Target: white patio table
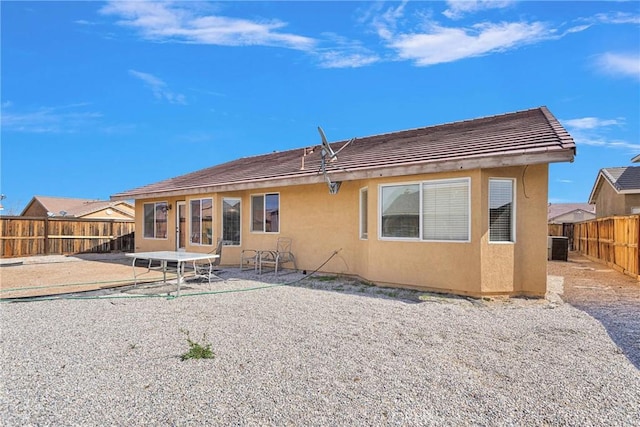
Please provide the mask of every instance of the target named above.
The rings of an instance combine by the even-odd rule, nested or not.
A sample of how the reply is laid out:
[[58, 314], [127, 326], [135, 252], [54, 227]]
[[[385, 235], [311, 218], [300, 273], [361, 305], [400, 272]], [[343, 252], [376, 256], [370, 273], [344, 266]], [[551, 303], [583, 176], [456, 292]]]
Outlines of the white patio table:
[[132, 265], [134, 272], [134, 286], [137, 286], [137, 278], [135, 266], [136, 260], [141, 259], [150, 261], [148, 269], [151, 270], [151, 261], [160, 261], [160, 267], [163, 274], [163, 281], [166, 285], [166, 280], [167, 266], [169, 262], [177, 262], [177, 291], [176, 296], [180, 296], [180, 285], [184, 276], [184, 266], [186, 263], [200, 261], [208, 261], [209, 265], [208, 276], [210, 282], [210, 277], [213, 272], [213, 260], [221, 256], [217, 254], [205, 253], [198, 253], [171, 251], [154, 251], [150, 252], [126, 253], [127, 257], [133, 258]]

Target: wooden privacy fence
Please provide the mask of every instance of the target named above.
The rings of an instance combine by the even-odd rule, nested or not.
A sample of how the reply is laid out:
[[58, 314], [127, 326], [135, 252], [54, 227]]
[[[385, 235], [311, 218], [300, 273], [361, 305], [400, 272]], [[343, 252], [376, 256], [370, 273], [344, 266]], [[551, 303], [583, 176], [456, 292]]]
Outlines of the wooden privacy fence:
[[93, 252], [129, 251], [134, 250], [134, 232], [135, 222], [131, 220], [109, 220], [54, 217], [49, 218], [35, 217], [0, 216], [0, 256], [4, 258], [32, 256], [37, 255], [82, 253]]
[[563, 236], [568, 238], [568, 250], [575, 250], [574, 237], [574, 223], [564, 223], [562, 224], [548, 224], [548, 236]]
[[601, 260], [608, 265], [633, 277], [640, 279], [640, 254], [638, 245], [640, 240], [640, 215], [602, 218], [574, 224], [574, 240], [576, 250], [584, 255]]

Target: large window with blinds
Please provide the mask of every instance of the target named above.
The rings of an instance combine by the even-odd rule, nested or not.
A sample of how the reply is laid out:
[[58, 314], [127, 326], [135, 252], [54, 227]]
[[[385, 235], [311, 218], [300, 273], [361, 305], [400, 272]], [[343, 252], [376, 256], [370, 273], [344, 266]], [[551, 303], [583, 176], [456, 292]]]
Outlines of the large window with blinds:
[[514, 179], [501, 179], [493, 178], [489, 180], [489, 242], [515, 242], [515, 226], [514, 191]]
[[470, 241], [470, 178], [434, 180], [413, 184], [389, 185], [382, 186], [380, 190], [381, 238], [416, 239], [427, 241], [445, 241], [466, 242]]
[[470, 238], [470, 178], [453, 179], [422, 182], [422, 189], [423, 201], [422, 208], [423, 226], [423, 240], [446, 241], [459, 241], [468, 242]]

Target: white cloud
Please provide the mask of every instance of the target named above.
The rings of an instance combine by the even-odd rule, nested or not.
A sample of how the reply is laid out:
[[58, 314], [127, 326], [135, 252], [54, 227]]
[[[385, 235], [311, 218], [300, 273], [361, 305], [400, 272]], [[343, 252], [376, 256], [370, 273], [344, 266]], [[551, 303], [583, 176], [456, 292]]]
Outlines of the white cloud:
[[331, 48], [319, 48], [315, 50], [314, 54], [318, 57], [320, 66], [324, 68], [355, 68], [370, 65], [381, 60], [380, 56], [365, 47], [360, 42], [348, 39], [332, 33], [325, 33], [324, 36], [331, 44]]
[[37, 133], [75, 133], [82, 130], [96, 125], [102, 114], [94, 111], [85, 111], [84, 108], [87, 104], [81, 103], [55, 107], [42, 107], [34, 111], [26, 112], [21, 112], [5, 111], [4, 109], [10, 106], [3, 102], [2, 121], [2, 128], [8, 131], [14, 132]]
[[625, 141], [610, 135], [611, 128], [623, 126], [626, 122], [624, 118], [610, 119], [602, 119], [595, 117], [585, 117], [576, 119], [560, 120], [567, 129], [578, 145], [584, 145], [614, 149], [623, 149], [632, 152], [636, 152], [640, 150], [640, 144]]
[[316, 43], [315, 39], [279, 31], [288, 24], [277, 20], [250, 20], [214, 15], [202, 15], [203, 10], [198, 8], [197, 4], [186, 2], [182, 3], [128, 2], [112, 1], [101, 9], [101, 13], [120, 17], [118, 24], [137, 29], [145, 39], [156, 41], [235, 46], [257, 45], [282, 47], [291, 49], [308, 50], [314, 47]]
[[465, 58], [481, 56], [491, 53], [504, 51], [556, 37], [555, 30], [540, 22], [529, 23], [521, 22], [513, 23], [484, 23], [475, 25], [470, 28], [448, 28], [437, 25], [433, 25], [428, 32], [413, 34], [400, 34], [389, 40], [389, 46], [396, 49], [400, 58], [414, 60], [416, 65], [425, 66], [456, 61]]
[[606, 148], [619, 149], [624, 149], [631, 153], [635, 153], [640, 151], [640, 144], [631, 143], [627, 141], [618, 140], [614, 139], [609, 139], [605, 137], [601, 136], [593, 136], [586, 134], [582, 134], [578, 133], [573, 135], [575, 140], [578, 145], [586, 145]]
[[611, 126], [618, 126], [624, 124], [624, 119], [601, 119], [594, 117], [584, 117], [575, 119], [563, 120], [562, 123], [566, 126], [570, 128], [577, 129], [593, 129]]
[[461, 19], [465, 14], [478, 12], [482, 10], [508, 7], [515, 2], [512, 0], [447, 0], [448, 9], [443, 12], [443, 15], [451, 19]]
[[320, 60], [320, 65], [324, 68], [356, 68], [369, 65], [380, 61], [380, 57], [374, 54], [370, 55], [358, 53], [348, 53], [338, 50], [329, 50], [320, 52], [317, 54]]
[[174, 104], [186, 104], [186, 99], [184, 95], [174, 93], [167, 89], [167, 86], [165, 82], [154, 75], [134, 70], [129, 70], [129, 74], [143, 81], [152, 91], [155, 97], [160, 100], [165, 100]]
[[610, 13], [607, 14], [603, 13], [595, 15], [595, 20], [598, 22], [608, 24], [640, 24], [640, 15], [620, 12]]
[[614, 53], [609, 52], [596, 57], [596, 66], [603, 72], [609, 74], [626, 77], [630, 77], [640, 79], [640, 55], [637, 53], [626, 54]]
[[373, 16], [372, 23], [379, 37], [385, 40], [392, 39], [397, 27], [397, 22], [404, 16], [404, 9], [408, 1], [404, 1], [396, 7], [390, 7], [384, 12]]

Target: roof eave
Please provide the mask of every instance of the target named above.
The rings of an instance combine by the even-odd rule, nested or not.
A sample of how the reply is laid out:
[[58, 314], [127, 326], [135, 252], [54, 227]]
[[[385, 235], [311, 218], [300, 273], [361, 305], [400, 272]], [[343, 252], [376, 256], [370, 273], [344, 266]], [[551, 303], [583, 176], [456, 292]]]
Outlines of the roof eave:
[[[454, 171], [503, 167], [562, 162], [573, 162], [575, 153], [575, 148], [571, 147], [564, 149], [549, 150], [514, 154], [503, 154], [450, 160], [386, 166], [330, 172], [332, 181], [350, 181], [384, 177], [392, 177]], [[111, 196], [110, 200], [135, 200], [166, 197], [173, 197], [221, 192], [252, 190], [295, 185], [319, 184], [324, 182], [323, 176], [319, 174], [300, 176], [287, 176], [200, 186], [188, 187], [170, 190], [158, 191], [123, 192]]]

